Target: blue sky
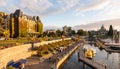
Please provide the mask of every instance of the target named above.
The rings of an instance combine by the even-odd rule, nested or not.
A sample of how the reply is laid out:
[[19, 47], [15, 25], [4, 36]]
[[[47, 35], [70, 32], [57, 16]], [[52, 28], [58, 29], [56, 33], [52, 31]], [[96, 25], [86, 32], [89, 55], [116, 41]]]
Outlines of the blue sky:
[[81, 25], [87, 24], [97, 21], [105, 20], [116, 19], [120, 18], [120, 0], [0, 0], [0, 11], [3, 11], [7, 13], [11, 13], [15, 11], [16, 9], [20, 9], [26, 14], [33, 16], [35, 15], [40, 16], [41, 19], [45, 27], [46, 26], [61, 26], [59, 27], [66, 25], [70, 26]]

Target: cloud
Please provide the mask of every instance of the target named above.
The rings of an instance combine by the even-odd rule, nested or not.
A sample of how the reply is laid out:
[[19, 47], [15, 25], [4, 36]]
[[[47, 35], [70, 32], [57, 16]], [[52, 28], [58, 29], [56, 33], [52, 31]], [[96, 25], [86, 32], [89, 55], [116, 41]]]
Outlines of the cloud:
[[30, 0], [32, 1], [26, 0], [22, 0], [21, 3], [20, 8], [21, 8], [30, 13], [31, 15], [31, 13], [35, 15], [46, 16], [53, 15], [66, 12], [67, 11], [72, 8], [72, 7], [76, 5], [76, 3], [80, 0], [54, 0], [55, 3], [52, 2], [54, 1], [46, 0]]
[[31, 11], [28, 13], [36, 14], [37, 16], [37, 14], [41, 15], [45, 13], [43, 12], [46, 12], [52, 5], [52, 3], [47, 0], [30, 0], [32, 1], [28, 0], [21, 0], [21, 5], [20, 6], [21, 8], [26, 10], [27, 11]]
[[76, 4], [80, 1], [78, 0], [59, 0], [57, 1], [60, 6], [61, 6], [64, 11], [65, 9], [65, 11], [74, 7], [75, 5], [76, 7]]
[[[79, 15], [83, 17], [84, 16], [86, 16], [86, 14], [84, 13], [88, 12], [102, 10], [102, 12], [97, 12], [100, 13], [96, 15], [99, 16], [101, 16], [101, 13], [103, 16], [103, 13], [110, 16], [111, 14], [114, 17], [118, 17], [118, 13], [120, 12], [119, 7], [120, 9], [120, 1], [118, 0], [5, 0], [7, 1], [3, 0], [0, 0], [0, 6], [1, 8], [5, 9], [10, 12], [14, 12], [15, 10], [19, 8], [20, 9], [24, 11], [26, 13], [30, 15], [39, 15], [41, 17], [47, 16], [54, 15], [61, 13], [63, 13], [69, 11], [73, 11], [74, 14], [75, 12], [75, 16], [79, 16]], [[3, 7], [4, 5], [4, 8]]]
[[99, 10], [105, 8], [110, 2], [110, 0], [93, 0], [93, 1], [87, 4], [85, 3], [80, 2], [79, 4], [74, 7], [76, 12], [84, 12], [88, 11]]
[[6, 3], [5, 0], [0, 0], [0, 7], [3, 7], [7, 5], [7, 1]]
[[54, 2], [56, 3], [51, 2], [53, 1], [48, 0], [30, 0], [32, 1], [26, 0], [22, 0], [21, 3], [20, 8], [21, 8], [30, 13], [31, 14], [32, 13], [33, 14], [34, 12], [34, 15], [38, 15], [43, 16], [53, 15], [66, 12], [67, 11], [73, 7], [77, 4], [79, 0], [55, 0]]
[[101, 18], [105, 20], [106, 19], [111, 19], [120, 18], [120, 8], [119, 10], [120, 6], [120, 0], [111, 0], [110, 4], [104, 9], [102, 9], [102, 10], [97, 13], [99, 14], [96, 14], [96, 18], [99, 19]]

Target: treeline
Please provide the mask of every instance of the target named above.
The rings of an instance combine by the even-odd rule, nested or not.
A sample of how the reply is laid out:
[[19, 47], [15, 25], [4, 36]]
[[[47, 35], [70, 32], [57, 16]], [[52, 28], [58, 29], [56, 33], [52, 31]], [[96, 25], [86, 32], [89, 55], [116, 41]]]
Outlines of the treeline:
[[44, 33], [40, 36], [46, 37], [44, 36], [53, 37], [60, 37], [64, 35], [64, 37], [67, 33], [68, 35], [66, 36], [75, 36], [76, 35], [83, 36], [87, 35], [87, 31], [82, 30], [84, 29], [80, 29], [76, 31], [74, 30], [69, 31], [71, 32], [65, 33], [64, 31], [58, 30], [55, 32], [49, 32], [51, 33], [43, 32]]

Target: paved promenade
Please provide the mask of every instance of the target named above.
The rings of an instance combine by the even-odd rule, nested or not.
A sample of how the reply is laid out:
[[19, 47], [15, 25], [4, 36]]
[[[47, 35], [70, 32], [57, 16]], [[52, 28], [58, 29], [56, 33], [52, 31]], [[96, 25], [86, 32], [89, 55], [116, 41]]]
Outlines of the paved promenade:
[[25, 69], [53, 69], [57, 68], [55, 67], [57, 62], [61, 59], [64, 57], [62, 56], [64, 56], [69, 52], [76, 46], [81, 42], [77, 42], [75, 43], [74, 43], [65, 50], [61, 51], [63, 52], [58, 52], [48, 59], [43, 60], [45, 59], [41, 59], [39, 58], [34, 56], [30, 57], [26, 60], [28, 60], [28, 62], [25, 67]]

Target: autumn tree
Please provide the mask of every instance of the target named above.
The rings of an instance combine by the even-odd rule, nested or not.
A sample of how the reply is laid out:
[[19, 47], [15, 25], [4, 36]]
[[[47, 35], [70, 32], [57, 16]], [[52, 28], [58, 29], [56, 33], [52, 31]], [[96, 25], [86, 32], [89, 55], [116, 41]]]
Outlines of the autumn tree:
[[4, 33], [3, 33], [6, 39], [9, 39], [10, 34], [9, 30], [4, 30]]

